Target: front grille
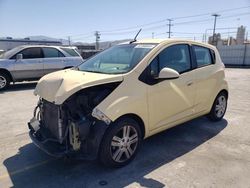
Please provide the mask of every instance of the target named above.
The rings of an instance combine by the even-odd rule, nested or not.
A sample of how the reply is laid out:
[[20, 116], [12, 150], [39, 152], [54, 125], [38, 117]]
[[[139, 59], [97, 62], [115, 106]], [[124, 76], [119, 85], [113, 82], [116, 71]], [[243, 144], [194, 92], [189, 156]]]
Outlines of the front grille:
[[[49, 102], [45, 100], [43, 100], [41, 112], [41, 115], [42, 127], [49, 131], [53, 137], [59, 140], [60, 140], [59, 127], [59, 116], [60, 108], [59, 106]], [[65, 127], [61, 127], [62, 135], [64, 135], [65, 129]]]

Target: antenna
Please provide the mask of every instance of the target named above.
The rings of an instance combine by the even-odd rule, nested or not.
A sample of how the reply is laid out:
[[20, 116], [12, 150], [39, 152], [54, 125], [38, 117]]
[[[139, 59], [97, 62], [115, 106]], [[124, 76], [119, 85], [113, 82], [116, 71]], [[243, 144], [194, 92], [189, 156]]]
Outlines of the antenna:
[[130, 44], [137, 41], [137, 39], [136, 41], [137, 37], [141, 31], [143, 29], [140, 29], [132, 41], [130, 41]]

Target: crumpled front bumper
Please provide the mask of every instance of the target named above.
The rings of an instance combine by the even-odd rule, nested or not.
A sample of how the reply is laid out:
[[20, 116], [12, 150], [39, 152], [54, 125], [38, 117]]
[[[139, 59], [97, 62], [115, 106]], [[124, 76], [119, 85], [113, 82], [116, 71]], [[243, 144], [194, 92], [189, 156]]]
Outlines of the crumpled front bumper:
[[45, 138], [44, 135], [43, 131], [40, 129], [39, 129], [35, 131], [30, 122], [28, 124], [29, 130], [30, 128], [29, 135], [34, 144], [43, 151], [49, 155], [55, 157], [60, 158], [68, 155], [73, 152], [66, 148], [68, 147], [64, 144], [60, 144], [56, 139]]
[[82, 143], [81, 148], [79, 151], [74, 151], [69, 145], [67, 142], [68, 141], [61, 143], [56, 139], [45, 136], [47, 134], [46, 130], [43, 130], [38, 124], [35, 128], [32, 123], [32, 122], [27, 123], [30, 130], [29, 135], [34, 144], [43, 151], [49, 155], [57, 158], [68, 157], [87, 160], [93, 160], [97, 158], [100, 144], [102, 140], [104, 134], [108, 126], [102, 121], [97, 120], [94, 124], [90, 129], [89, 133], [86, 136], [86, 140]]

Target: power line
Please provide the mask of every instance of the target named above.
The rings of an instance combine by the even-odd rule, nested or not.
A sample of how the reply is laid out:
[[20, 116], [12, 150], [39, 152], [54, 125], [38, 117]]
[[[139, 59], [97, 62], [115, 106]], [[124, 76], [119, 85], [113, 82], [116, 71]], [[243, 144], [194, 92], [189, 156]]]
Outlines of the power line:
[[[168, 27], [170, 30], [167, 32], [170, 38], [172, 32], [171, 32], [171, 28], [173, 19], [182, 19], [198, 17], [205, 16], [209, 15], [209, 13], [204, 13], [206, 14], [199, 14], [182, 17], [173, 17], [172, 19], [164, 19], [148, 23], [135, 26], [131, 27], [123, 28], [112, 30], [103, 30], [99, 31], [99, 34], [102, 33], [102, 35], [118, 35], [129, 34], [134, 32], [138, 30], [139, 27], [146, 27], [142, 29], [144, 30], [142, 31], [147, 31], [149, 30], [156, 29], [164, 28], [166, 26], [165, 24], [157, 25], [154, 24], [157, 24], [162, 23], [168, 21], [169, 23], [167, 25]], [[200, 20], [192, 20], [183, 22], [179, 22], [173, 24], [175, 25], [186, 25], [190, 24], [208, 22], [213, 20], [211, 19], [202, 19]], [[93, 35], [89, 33], [84, 33], [86, 34], [71, 35], [69, 36], [75, 40], [83, 39], [92, 37]], [[250, 13], [248, 12], [243, 12], [245, 13], [240, 13], [231, 15], [223, 16], [217, 19], [225, 19], [233, 17], [240, 16], [249, 15]], [[242, 7], [231, 9], [227, 9], [219, 11], [217, 12], [227, 12], [242, 9], [249, 8], [250, 6], [245, 6], [247, 7]], [[83, 36], [81, 37], [75, 37], [77, 36]], [[169, 20], [170, 20], [172, 21], [169, 22]]]
[[233, 14], [235, 15], [224, 16], [220, 18], [217, 19], [223, 19], [227, 18], [240, 16], [249, 15], [250, 13], [250, 12], [245, 12], [247, 13]]
[[204, 33], [199, 33], [185, 32], [173, 32], [176, 34], [192, 34], [190, 35], [197, 34], [202, 34]]
[[[99, 32], [113, 32], [118, 31], [129, 30], [141, 27], [145, 27], [151, 25], [157, 24], [158, 23], [162, 23], [166, 21], [167, 21], [167, 19], [164, 19], [160, 20], [148, 23], [135, 26], [128, 27], [124, 28], [122, 28], [111, 30], [102, 30]], [[199, 14], [193, 15], [182, 17], [172, 17], [171, 19], [175, 20], [178, 19], [182, 19], [196, 17], [207, 16], [211, 14], [212, 13], [205, 13], [203, 14]], [[249, 8], [250, 6], [245, 6], [247, 7], [240, 7], [232, 9], [226, 9], [218, 11], [215, 12], [227, 12], [237, 10]]]
[[[212, 14], [210, 13], [206, 13], [202, 14], [199, 14], [187, 16], [179, 17], [171, 18], [176, 20], [179, 19], [191, 18], [195, 17], [208, 16]], [[215, 12], [220, 12], [220, 13], [224, 12], [228, 12], [242, 9], [250, 8], [250, 6], [246, 6], [242, 7], [234, 8], [230, 9], [226, 9], [218, 11]]]

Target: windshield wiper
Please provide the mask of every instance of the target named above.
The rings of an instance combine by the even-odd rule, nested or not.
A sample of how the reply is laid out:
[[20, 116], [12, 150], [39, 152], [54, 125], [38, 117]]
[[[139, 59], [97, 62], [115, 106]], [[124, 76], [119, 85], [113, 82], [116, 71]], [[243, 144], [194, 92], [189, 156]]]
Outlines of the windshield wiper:
[[[98, 71], [88, 70], [82, 70], [80, 71], [88, 72], [97, 73], [101, 73], [105, 74], [105, 72]], [[79, 69], [78, 68], [78, 70], [79, 70]]]

